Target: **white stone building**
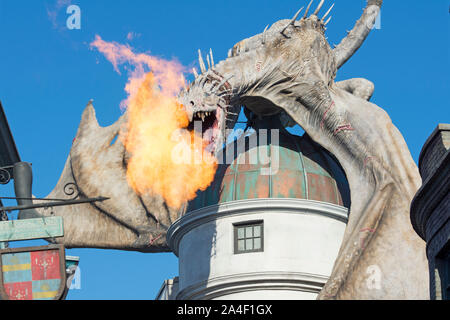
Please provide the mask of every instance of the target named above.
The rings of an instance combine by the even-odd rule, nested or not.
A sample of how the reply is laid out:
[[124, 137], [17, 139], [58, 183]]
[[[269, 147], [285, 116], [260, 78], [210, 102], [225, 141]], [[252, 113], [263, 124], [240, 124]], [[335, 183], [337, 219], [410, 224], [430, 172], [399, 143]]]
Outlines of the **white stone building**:
[[179, 277], [166, 281], [157, 296], [158, 300], [213, 300], [315, 299], [330, 275], [341, 244], [346, 226], [350, 204], [349, 188], [345, 175], [333, 156], [311, 140], [308, 136], [300, 137], [286, 132], [276, 117], [262, 119], [254, 127], [257, 133], [240, 139], [226, 148], [223, 157], [231, 160], [220, 166], [213, 184], [190, 203], [186, 214], [172, 225], [167, 236], [168, 244], [179, 259]]

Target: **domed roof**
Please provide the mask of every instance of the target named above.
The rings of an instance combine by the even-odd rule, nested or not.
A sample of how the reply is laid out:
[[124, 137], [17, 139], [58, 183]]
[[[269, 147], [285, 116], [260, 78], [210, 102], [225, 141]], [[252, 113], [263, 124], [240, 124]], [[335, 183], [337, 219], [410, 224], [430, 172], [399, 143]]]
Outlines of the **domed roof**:
[[[350, 193], [347, 179], [341, 167], [332, 155], [322, 147], [311, 140], [306, 134], [302, 137], [290, 133], [282, 127], [277, 116], [259, 120], [255, 128], [256, 132], [249, 136], [244, 137], [228, 145], [222, 152], [220, 164], [210, 188], [198, 193], [198, 197], [189, 203], [187, 213], [204, 207], [238, 200], [264, 198], [294, 198], [320, 201], [334, 204], [350, 208]], [[279, 138], [277, 143], [276, 134]]]

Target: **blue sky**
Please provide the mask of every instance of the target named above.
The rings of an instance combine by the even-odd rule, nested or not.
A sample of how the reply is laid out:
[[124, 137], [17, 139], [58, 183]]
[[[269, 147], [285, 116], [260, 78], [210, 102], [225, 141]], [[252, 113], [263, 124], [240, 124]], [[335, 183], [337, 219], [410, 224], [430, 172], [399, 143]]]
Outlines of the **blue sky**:
[[[34, 177], [33, 193], [37, 196], [46, 196], [54, 187], [62, 170], [79, 123], [82, 112], [89, 100], [93, 99], [100, 125], [110, 125], [121, 115], [119, 104], [126, 96], [123, 89], [126, 82], [126, 74], [120, 75], [114, 72], [112, 65], [99, 53], [89, 49], [89, 44], [97, 34], [107, 41], [127, 42], [138, 51], [147, 52], [167, 59], [176, 58], [187, 66], [195, 64], [199, 47], [204, 53], [212, 47], [216, 61], [224, 59], [229, 48], [242, 39], [263, 31], [266, 25], [280, 19], [291, 18], [299, 8], [310, 1], [277, 0], [181, 1], [152, 1], [136, 0], [24, 1], [0, 0], [0, 98], [4, 107], [22, 159], [33, 163]], [[450, 90], [449, 2], [445, 0], [421, 1], [385, 0], [381, 18], [381, 29], [374, 30], [362, 48], [338, 73], [338, 81], [354, 77], [364, 77], [374, 82], [376, 89], [372, 101], [387, 111], [404, 136], [416, 162], [422, 146], [438, 123], [450, 122], [449, 94]], [[68, 299], [153, 299], [164, 280], [177, 275], [177, 258], [171, 254], [145, 254], [114, 251], [77, 249], [69, 250], [67, 254], [81, 256], [81, 289], [70, 291]], [[330, 43], [338, 43], [359, 17], [365, 4], [364, 0], [337, 0], [327, 34]], [[66, 26], [66, 8], [71, 3], [81, 7], [81, 30], [68, 30]], [[1, 196], [14, 196], [10, 185], [0, 188]], [[130, 32], [134, 35], [132, 41], [126, 38]], [[324, 11], [333, 3], [327, 0]]]

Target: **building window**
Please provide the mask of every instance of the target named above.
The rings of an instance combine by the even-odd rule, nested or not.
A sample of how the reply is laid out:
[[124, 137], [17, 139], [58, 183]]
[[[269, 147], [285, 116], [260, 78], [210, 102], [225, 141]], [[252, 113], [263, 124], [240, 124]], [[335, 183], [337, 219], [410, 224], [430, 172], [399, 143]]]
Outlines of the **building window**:
[[254, 222], [248, 222], [244, 223], [234, 224], [234, 240], [235, 254], [239, 254], [255, 252], [262, 252], [264, 249], [264, 230], [263, 221], [258, 221]]

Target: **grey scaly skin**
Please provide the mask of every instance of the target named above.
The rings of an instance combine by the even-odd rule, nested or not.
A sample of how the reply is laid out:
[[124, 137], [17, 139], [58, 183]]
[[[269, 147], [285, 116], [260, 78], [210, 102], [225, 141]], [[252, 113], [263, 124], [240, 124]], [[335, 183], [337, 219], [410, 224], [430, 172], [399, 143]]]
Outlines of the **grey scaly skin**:
[[[410, 202], [422, 182], [403, 137], [383, 110], [368, 101], [373, 94], [373, 83], [364, 79], [353, 79], [338, 83], [334, 81], [337, 71], [360, 47], [369, 33], [380, 10], [382, 0], [369, 0], [361, 18], [350, 32], [334, 50], [330, 48], [324, 34], [329, 17], [319, 18], [318, 14], [324, 4], [323, 0], [313, 12], [310, 3], [299, 21], [300, 11], [292, 20], [280, 20], [260, 34], [240, 42], [230, 51], [229, 58], [216, 64], [211, 53], [207, 59], [208, 69], [204, 61], [200, 59], [201, 73], [179, 97], [192, 121], [210, 119], [217, 121], [211, 133], [212, 151], [218, 152], [223, 144], [226, 129], [233, 128], [242, 105], [257, 115], [269, 115], [282, 114], [286, 125], [297, 123], [318, 143], [335, 155], [346, 172], [351, 191], [350, 217], [342, 245], [330, 279], [318, 297], [322, 299], [429, 299], [428, 271], [424, 242], [414, 233], [409, 218]], [[102, 203], [55, 208], [53, 213], [64, 217], [65, 237], [59, 240], [68, 247], [89, 247], [150, 252], [167, 251], [166, 230], [185, 210], [171, 210], [159, 196], [138, 196], [128, 185], [126, 178], [127, 153], [120, 139], [111, 145], [114, 138], [121, 130], [126, 114], [110, 127], [102, 128], [97, 123], [93, 107], [90, 103], [85, 111], [68, 160], [60, 180], [48, 198], [64, 198], [63, 188], [67, 183], [75, 181], [84, 197], [106, 196], [111, 199]], [[50, 210], [40, 210], [41, 215], [51, 215]]]
[[[205, 85], [204, 79], [213, 72], [228, 80], [229, 109], [242, 105], [257, 115], [269, 115], [285, 112], [308, 133], [311, 138], [336, 156], [346, 172], [350, 184], [352, 201], [349, 221], [341, 249], [333, 270], [330, 280], [320, 294], [319, 299], [425, 299], [429, 298], [427, 263], [425, 252], [425, 244], [413, 231], [409, 218], [410, 203], [421, 183], [419, 173], [402, 136], [384, 110], [369, 102], [374, 87], [370, 81], [363, 79], [353, 79], [338, 83], [334, 82], [336, 72], [359, 48], [373, 25], [380, 9], [381, 1], [369, 1], [361, 19], [336, 49], [332, 50], [325, 38], [325, 18], [320, 19], [318, 15], [322, 2], [312, 15], [297, 20], [297, 15], [291, 20], [278, 21], [263, 33], [240, 42], [232, 49], [228, 58], [197, 77], [189, 89], [181, 94], [180, 99], [190, 113], [214, 109], [215, 98], [210, 85]], [[370, 284], [374, 277], [380, 278], [380, 286]], [[225, 94], [220, 87], [216, 94]]]

